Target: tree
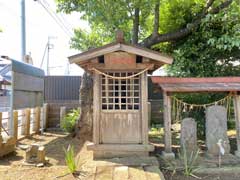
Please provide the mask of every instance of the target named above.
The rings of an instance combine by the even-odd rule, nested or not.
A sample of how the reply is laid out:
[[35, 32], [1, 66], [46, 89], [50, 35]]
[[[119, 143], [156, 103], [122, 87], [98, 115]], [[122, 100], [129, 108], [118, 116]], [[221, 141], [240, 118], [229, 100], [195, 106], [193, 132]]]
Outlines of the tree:
[[238, 76], [240, 73], [239, 58], [240, 60], [240, 6], [233, 6], [227, 10], [229, 11], [224, 11], [215, 15], [208, 14], [202, 21], [198, 29], [186, 38], [176, 43], [172, 47], [173, 51], [173, 55], [175, 59], [174, 63], [168, 67], [168, 73], [171, 75], [185, 77], [193, 76], [194, 77], [203, 77], [226, 76]]
[[86, 50], [87, 46], [93, 47], [104, 44], [113, 40], [116, 29], [121, 29], [125, 32], [126, 39], [135, 44], [139, 43], [141, 45], [148, 48], [163, 42], [168, 42], [177, 41], [189, 35], [198, 28], [201, 23], [201, 20], [205, 18], [208, 14], [218, 14], [231, 5], [234, 0], [208, 0], [207, 2], [204, 0], [147, 0], [121, 0], [117, 1], [111, 0], [98, 1], [92, 0], [57, 0], [58, 7], [59, 11], [62, 11], [66, 13], [70, 13], [76, 11], [82, 14], [81, 18], [88, 21], [92, 32], [87, 32], [81, 29], [75, 30], [75, 36], [72, 40], [72, 47], [77, 49]]

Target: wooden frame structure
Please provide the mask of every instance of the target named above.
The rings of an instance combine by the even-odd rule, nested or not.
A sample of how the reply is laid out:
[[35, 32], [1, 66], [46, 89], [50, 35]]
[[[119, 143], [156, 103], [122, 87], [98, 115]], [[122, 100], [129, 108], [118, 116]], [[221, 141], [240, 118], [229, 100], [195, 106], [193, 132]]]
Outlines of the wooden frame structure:
[[171, 99], [170, 97], [171, 93], [190, 93], [199, 92], [197, 93], [206, 92], [232, 92], [234, 95], [234, 105], [236, 125], [237, 137], [236, 135], [237, 143], [237, 150], [235, 154], [240, 157], [240, 94], [239, 96], [240, 88], [240, 77], [225, 77], [203, 78], [182, 78], [168, 77], [152, 76], [151, 78], [153, 83], [157, 84], [163, 93], [164, 101], [164, 129], [165, 137], [164, 135], [165, 150], [162, 154], [169, 157], [174, 157], [172, 150], [171, 121]]
[[69, 57], [70, 63], [75, 63], [89, 72], [92, 73], [93, 79], [93, 143], [88, 145], [88, 149], [94, 151], [94, 158], [101, 158], [118, 157], [134, 155], [147, 156], [149, 151], [153, 151], [153, 146], [148, 144], [148, 104], [147, 100], [148, 94], [147, 90], [148, 86], [147, 79], [147, 73], [151, 72], [165, 64], [172, 64], [172, 58], [157, 52], [137, 46], [126, 44], [123, 39], [117, 37], [117, 42], [113, 43], [94, 49]]

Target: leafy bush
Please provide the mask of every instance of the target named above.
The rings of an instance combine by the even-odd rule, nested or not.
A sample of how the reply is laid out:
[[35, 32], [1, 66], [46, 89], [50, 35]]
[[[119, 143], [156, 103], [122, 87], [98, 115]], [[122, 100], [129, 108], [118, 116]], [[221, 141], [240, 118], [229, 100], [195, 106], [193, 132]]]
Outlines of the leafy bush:
[[76, 122], [78, 119], [80, 115], [80, 111], [76, 109], [71, 110], [68, 114], [67, 112], [67, 114], [62, 120], [61, 118], [61, 122], [60, 125], [63, 130], [67, 132], [71, 132], [69, 133], [73, 132]]
[[64, 147], [65, 157], [65, 161], [68, 167], [69, 171], [73, 174], [76, 172], [77, 168], [77, 167], [74, 155], [74, 146], [69, 145], [67, 149], [67, 151]]

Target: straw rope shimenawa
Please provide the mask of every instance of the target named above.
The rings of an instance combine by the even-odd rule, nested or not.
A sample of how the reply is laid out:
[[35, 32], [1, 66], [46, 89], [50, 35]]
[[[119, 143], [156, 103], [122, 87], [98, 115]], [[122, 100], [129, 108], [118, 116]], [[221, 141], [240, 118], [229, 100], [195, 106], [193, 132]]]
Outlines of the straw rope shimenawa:
[[226, 100], [228, 100], [232, 97], [232, 93], [229, 93], [227, 96], [221, 99], [210, 103], [202, 104], [191, 104], [183, 101], [173, 96], [171, 96], [172, 99], [179, 103], [185, 105], [183, 106], [198, 107], [205, 107], [213, 105], [219, 105], [217, 104], [222, 103]]
[[140, 75], [149, 70], [152, 66], [151, 64], [150, 66], [149, 66], [143, 70], [135, 74], [129, 76], [123, 77], [112, 76], [101, 71], [95, 68], [91, 68], [91, 70], [95, 71], [97, 73], [105, 76], [109, 78], [122, 80], [126, 79], [130, 79]]

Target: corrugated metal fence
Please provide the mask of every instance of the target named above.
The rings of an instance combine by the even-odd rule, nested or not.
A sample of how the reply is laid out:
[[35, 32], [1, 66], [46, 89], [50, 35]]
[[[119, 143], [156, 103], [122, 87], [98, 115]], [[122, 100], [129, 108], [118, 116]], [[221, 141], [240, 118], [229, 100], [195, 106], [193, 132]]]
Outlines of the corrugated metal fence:
[[46, 76], [44, 80], [44, 102], [49, 104], [48, 105], [48, 120], [47, 127], [59, 127], [60, 121], [60, 107], [63, 106], [67, 107], [67, 111], [68, 110], [79, 107], [79, 90], [81, 82], [81, 76]]
[[57, 102], [73, 100], [79, 100], [79, 89], [81, 81], [81, 76], [46, 76], [44, 80], [44, 97], [45, 103]]

